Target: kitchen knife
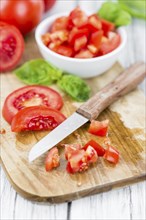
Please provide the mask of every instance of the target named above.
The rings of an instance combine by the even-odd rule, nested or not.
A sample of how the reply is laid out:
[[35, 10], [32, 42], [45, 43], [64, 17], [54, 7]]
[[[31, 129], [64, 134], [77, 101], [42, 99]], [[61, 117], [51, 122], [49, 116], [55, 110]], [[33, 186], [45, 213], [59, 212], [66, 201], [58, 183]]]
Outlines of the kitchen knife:
[[84, 124], [90, 120], [97, 118], [100, 113], [107, 107], [119, 98], [124, 95], [131, 91], [140, 83], [141, 83], [144, 78], [146, 74], [146, 67], [144, 63], [143, 62], [139, 62], [134, 64], [123, 72], [113, 81], [107, 85], [86, 102], [77, 109], [75, 113], [74, 113], [57, 127], [47, 135], [43, 138], [35, 145], [33, 147], [30, 151], [29, 156], [29, 160], [30, 162], [34, 160], [50, 149], [61, 141]]

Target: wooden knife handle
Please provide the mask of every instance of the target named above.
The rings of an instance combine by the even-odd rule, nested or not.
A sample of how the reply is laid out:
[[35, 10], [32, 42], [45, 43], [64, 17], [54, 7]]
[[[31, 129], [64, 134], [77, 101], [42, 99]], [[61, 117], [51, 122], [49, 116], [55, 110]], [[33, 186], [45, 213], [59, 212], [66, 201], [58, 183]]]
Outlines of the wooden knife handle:
[[142, 82], [146, 75], [146, 68], [145, 63], [141, 62], [139, 62], [134, 64], [128, 68], [122, 73], [113, 81], [107, 85], [97, 93], [85, 103], [76, 111], [90, 120], [97, 118], [100, 113], [111, 104], [119, 98], [124, 95], [133, 90], [138, 84]]

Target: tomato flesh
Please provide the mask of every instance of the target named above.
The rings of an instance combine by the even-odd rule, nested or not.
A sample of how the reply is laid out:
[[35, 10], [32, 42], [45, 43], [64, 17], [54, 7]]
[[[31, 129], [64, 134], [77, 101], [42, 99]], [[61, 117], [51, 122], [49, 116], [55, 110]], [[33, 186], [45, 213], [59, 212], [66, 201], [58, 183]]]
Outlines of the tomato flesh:
[[58, 167], [60, 164], [59, 160], [60, 161], [59, 153], [57, 147], [55, 147], [53, 148], [49, 151], [45, 160], [45, 167], [46, 171], [50, 171], [54, 168]]
[[105, 149], [95, 141], [91, 139], [90, 141], [85, 144], [83, 148], [86, 150], [90, 145], [93, 149], [94, 147], [95, 152], [96, 151], [98, 156], [100, 157], [101, 156], [102, 157], [105, 153]]
[[61, 30], [66, 30], [68, 27], [68, 17], [67, 16], [63, 16], [58, 18], [57, 18], [54, 22], [51, 27], [51, 30], [49, 31], [54, 32]]
[[95, 135], [100, 136], [106, 136], [108, 131], [108, 128], [109, 120], [101, 121], [101, 122], [93, 120], [92, 120], [90, 125], [89, 128], [88, 132]]
[[42, 105], [55, 109], [60, 110], [63, 105], [63, 101], [62, 98], [59, 93], [52, 89], [45, 86], [26, 86], [12, 92], [6, 99], [4, 103], [3, 110], [2, 109], [3, 116], [8, 123], [12, 123], [11, 122], [15, 114], [20, 110], [26, 107], [31, 106], [38, 106]]
[[93, 33], [92, 34], [90, 40], [90, 44], [95, 46], [97, 49], [97, 51], [100, 47], [102, 39], [103, 33], [103, 31], [101, 30]]
[[43, 106], [35, 106], [31, 107], [27, 107], [23, 109], [20, 110], [13, 118], [11, 125], [11, 130], [14, 132], [29, 131], [29, 130], [33, 131], [37, 130], [51, 130], [58, 126], [59, 124], [63, 122], [66, 118], [62, 113], [54, 109], [51, 109], [47, 107]]
[[64, 45], [59, 45], [56, 49], [56, 51], [59, 55], [60, 54], [64, 56], [71, 57], [73, 54], [73, 49], [71, 47]]
[[88, 40], [86, 36], [83, 36], [75, 40], [74, 46], [74, 50], [77, 51], [78, 51], [82, 49], [86, 46]]
[[117, 164], [119, 161], [119, 152], [112, 146], [108, 146], [107, 150], [106, 150], [104, 155], [103, 158], [112, 163]]
[[84, 36], [88, 38], [89, 33], [88, 29], [84, 28], [86, 29], [77, 29], [76, 27], [74, 28], [73, 28], [69, 35], [68, 41], [70, 45], [74, 45], [75, 41], [79, 38]]
[[88, 16], [78, 7], [77, 7], [70, 13], [69, 18], [74, 26], [79, 27], [83, 25], [83, 24], [87, 22], [88, 18]]
[[5, 72], [11, 70], [16, 67], [16, 66], [19, 62], [22, 56], [24, 49], [24, 42], [23, 38], [21, 34], [17, 28], [13, 26], [5, 24], [4, 22], [0, 22], [0, 72]]
[[92, 53], [87, 49], [83, 49], [85, 50], [82, 50], [73, 57], [78, 58], [92, 58], [94, 56], [93, 53]]
[[83, 147], [79, 144], [74, 144], [70, 145], [69, 144], [65, 145], [65, 156], [68, 161], [66, 169], [68, 173], [72, 173], [81, 172], [87, 170], [89, 167], [89, 165], [96, 162], [98, 158], [98, 156], [96, 152], [93, 147], [89, 146], [88, 145], [87, 149], [81, 148]]

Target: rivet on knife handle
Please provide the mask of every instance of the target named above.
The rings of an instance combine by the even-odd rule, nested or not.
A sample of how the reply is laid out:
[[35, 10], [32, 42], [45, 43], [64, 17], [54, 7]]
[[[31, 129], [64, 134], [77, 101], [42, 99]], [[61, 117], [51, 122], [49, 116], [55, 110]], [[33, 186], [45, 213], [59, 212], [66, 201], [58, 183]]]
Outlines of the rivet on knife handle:
[[97, 93], [90, 99], [77, 110], [77, 112], [81, 114], [90, 120], [97, 118], [100, 113], [107, 107], [115, 101], [120, 97], [124, 95], [133, 90], [136, 86], [142, 82], [146, 75], [146, 68], [145, 63], [141, 62], [139, 62], [134, 64], [127, 69], [122, 73], [112, 82], [106, 86]]

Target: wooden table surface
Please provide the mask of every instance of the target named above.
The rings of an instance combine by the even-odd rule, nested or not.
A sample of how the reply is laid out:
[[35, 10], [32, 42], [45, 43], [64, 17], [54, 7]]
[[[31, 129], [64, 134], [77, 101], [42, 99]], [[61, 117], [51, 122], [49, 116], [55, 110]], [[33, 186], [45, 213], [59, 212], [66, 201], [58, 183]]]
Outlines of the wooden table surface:
[[[129, 186], [93, 196], [88, 197], [68, 203], [59, 204], [59, 205], [42, 204], [28, 201], [19, 196], [13, 189], [7, 179], [2, 168], [0, 168], [1, 176], [1, 218], [2, 220], [6, 219], [7, 220], [13, 219], [17, 220], [21, 219], [28, 220], [46, 220], [44, 219], [53, 220], [78, 220], [82, 219], [84, 220], [89, 219], [104, 220], [102, 219], [108, 220], [119, 219], [126, 220], [133, 219], [137, 220], [141, 220], [146, 218], [146, 211], [145, 213], [146, 203], [145, 197], [146, 191], [146, 187], [145, 182], [140, 182], [140, 183]], [[121, 64], [126, 67], [135, 62], [141, 60], [145, 61], [145, 47], [146, 49], [145, 41], [146, 25], [144, 21], [134, 19], [132, 25], [127, 27], [128, 41], [126, 48], [120, 59]], [[87, 1], [82, 0], [78, 1], [72, 0], [58, 0], [56, 4], [52, 10], [46, 16], [53, 14], [57, 12], [62, 12], [73, 9], [78, 3], [84, 9], [92, 11], [96, 11], [100, 6], [103, 1], [95, 1], [91, 0]], [[145, 85], [144, 81], [140, 87], [145, 91]]]

